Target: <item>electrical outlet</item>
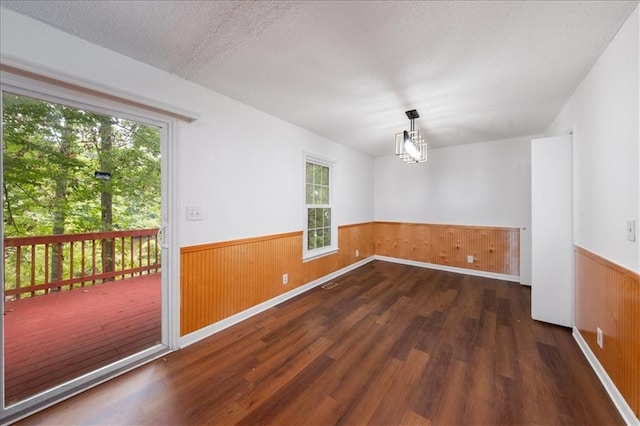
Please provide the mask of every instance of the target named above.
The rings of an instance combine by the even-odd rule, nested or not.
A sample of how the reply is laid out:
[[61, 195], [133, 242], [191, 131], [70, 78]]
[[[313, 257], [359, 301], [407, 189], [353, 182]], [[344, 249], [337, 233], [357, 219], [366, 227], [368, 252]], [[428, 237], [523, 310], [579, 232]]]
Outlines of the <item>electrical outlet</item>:
[[359, 251], [357, 248], [355, 251], [355, 257], [359, 257]]
[[597, 343], [600, 348], [603, 348], [603, 334], [602, 330], [598, 327], [597, 328]]
[[474, 263], [474, 256], [472, 255], [468, 255], [467, 258], [467, 262], [470, 263]]
[[287, 275], [286, 273], [282, 275], [282, 284], [284, 285], [288, 284], [288, 273]]

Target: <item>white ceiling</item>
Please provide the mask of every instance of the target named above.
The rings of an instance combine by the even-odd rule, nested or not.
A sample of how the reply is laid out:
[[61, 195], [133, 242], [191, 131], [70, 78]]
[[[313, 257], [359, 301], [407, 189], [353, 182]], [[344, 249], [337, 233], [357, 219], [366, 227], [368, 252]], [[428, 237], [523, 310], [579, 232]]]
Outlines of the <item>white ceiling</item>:
[[476, 1], [376, 1], [246, 1], [238, 2], [202, 1], [2, 1], [2, 6], [32, 17], [84, 39], [188, 79], [333, 140], [375, 156], [393, 154], [393, 134], [409, 126], [404, 111], [416, 108], [421, 116], [415, 124], [425, 134], [432, 148], [543, 133], [636, 5], [637, 1]]

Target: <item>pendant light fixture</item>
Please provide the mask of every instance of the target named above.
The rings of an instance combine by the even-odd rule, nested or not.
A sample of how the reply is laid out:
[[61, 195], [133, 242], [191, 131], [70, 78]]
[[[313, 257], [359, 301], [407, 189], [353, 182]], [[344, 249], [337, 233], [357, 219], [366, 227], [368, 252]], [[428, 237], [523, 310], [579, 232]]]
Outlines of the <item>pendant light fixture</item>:
[[405, 112], [410, 121], [410, 131], [405, 130], [401, 133], [396, 133], [395, 138], [396, 149], [395, 153], [399, 158], [408, 163], [421, 163], [427, 161], [427, 144], [422, 137], [419, 130], [415, 129], [414, 120], [420, 117], [416, 109]]

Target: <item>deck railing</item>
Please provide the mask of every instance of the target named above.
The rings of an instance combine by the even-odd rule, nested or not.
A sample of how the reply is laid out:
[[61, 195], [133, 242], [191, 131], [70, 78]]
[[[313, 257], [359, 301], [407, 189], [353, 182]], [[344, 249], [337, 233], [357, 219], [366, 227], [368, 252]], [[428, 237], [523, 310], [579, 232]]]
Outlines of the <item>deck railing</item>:
[[4, 238], [4, 292], [5, 300], [12, 300], [69, 289], [146, 274], [158, 272], [161, 267], [161, 249], [158, 237], [158, 228], [150, 229], [44, 236]]

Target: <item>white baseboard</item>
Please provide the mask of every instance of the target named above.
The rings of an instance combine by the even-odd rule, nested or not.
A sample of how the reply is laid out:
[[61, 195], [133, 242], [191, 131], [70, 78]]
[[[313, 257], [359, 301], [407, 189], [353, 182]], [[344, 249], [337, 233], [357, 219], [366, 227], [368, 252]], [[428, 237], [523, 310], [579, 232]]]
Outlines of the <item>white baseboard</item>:
[[374, 260], [374, 255], [336, 271], [276, 297], [261, 303], [234, 315], [184, 336], [180, 338], [179, 343], [180, 348], [190, 345], [251, 317], [287, 300], [312, 289], [324, 283], [370, 262]]
[[375, 259], [378, 260], [395, 263], [432, 269], [456, 273], [495, 279], [509, 281], [519, 283], [521, 277], [517, 276], [495, 273], [470, 269], [441, 265], [424, 262], [410, 260], [377, 255], [374, 255]]
[[609, 376], [576, 327], [573, 327], [573, 336], [594, 371], [600, 380], [623, 419], [627, 425], [632, 425], [636, 426], [640, 425], [640, 421], [617, 388]]

